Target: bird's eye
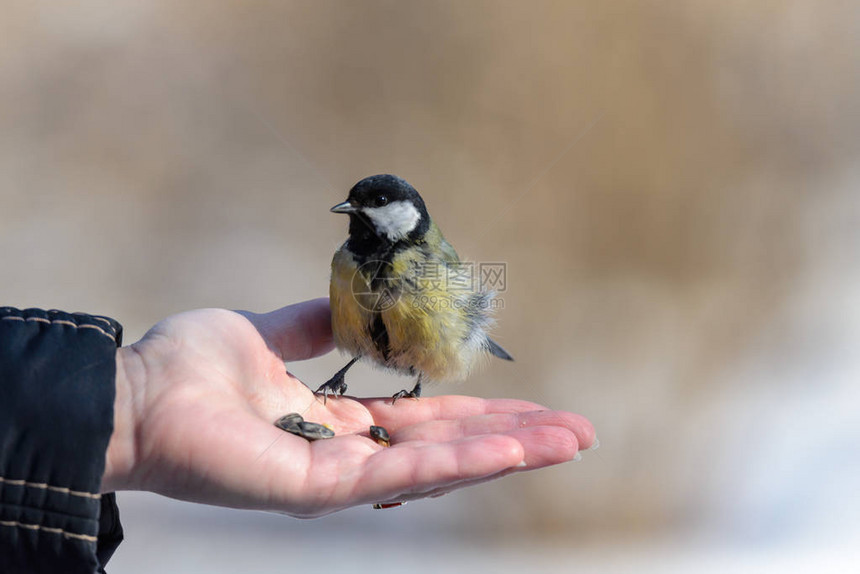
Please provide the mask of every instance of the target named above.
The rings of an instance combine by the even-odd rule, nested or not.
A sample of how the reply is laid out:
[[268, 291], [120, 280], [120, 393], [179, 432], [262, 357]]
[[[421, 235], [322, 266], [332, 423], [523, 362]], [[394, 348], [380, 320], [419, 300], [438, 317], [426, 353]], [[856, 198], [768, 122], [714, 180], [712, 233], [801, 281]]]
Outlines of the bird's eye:
[[378, 195], [375, 199], [375, 206], [377, 207], [381, 207], [387, 205], [389, 201], [388, 197], [384, 195]]

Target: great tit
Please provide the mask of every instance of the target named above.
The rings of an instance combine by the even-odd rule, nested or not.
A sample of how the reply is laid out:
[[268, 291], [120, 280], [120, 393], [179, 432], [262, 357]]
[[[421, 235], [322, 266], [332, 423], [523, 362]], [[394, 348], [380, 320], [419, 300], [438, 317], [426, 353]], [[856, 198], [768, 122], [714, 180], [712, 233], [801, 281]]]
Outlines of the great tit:
[[495, 295], [464, 279], [468, 269], [431, 219], [420, 195], [408, 182], [394, 175], [383, 174], [366, 177], [353, 186], [346, 201], [332, 207], [330, 211], [349, 215], [349, 238], [334, 254], [331, 270], [330, 299], [332, 328], [336, 347], [353, 356], [348, 364], [317, 389], [324, 397], [342, 395], [346, 391], [345, 374], [359, 359], [368, 360], [402, 374], [418, 376], [414, 388], [396, 393], [392, 398], [420, 397], [422, 381], [463, 380], [481, 356], [488, 354], [507, 360], [514, 358], [488, 336]]

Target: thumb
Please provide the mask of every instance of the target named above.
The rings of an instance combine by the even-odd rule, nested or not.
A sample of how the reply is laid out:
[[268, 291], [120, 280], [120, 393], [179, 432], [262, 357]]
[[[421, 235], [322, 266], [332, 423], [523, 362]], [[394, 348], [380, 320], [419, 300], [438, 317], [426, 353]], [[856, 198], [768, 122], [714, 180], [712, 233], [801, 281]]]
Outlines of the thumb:
[[320, 298], [291, 305], [268, 313], [260, 314], [243, 311], [238, 312], [249, 320], [261, 334], [271, 349], [285, 361], [309, 359], [327, 353], [334, 347], [332, 335], [329, 302], [329, 298]]

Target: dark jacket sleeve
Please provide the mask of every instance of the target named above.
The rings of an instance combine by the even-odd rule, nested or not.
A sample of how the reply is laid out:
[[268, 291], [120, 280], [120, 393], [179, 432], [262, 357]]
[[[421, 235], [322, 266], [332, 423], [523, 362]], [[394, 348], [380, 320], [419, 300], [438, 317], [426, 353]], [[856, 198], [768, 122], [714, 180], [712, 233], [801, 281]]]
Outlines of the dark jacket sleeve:
[[62, 572], [71, 574], [99, 572], [123, 537], [114, 494], [99, 494], [107, 446], [112, 432], [117, 347], [121, 342], [121, 325], [109, 318], [34, 309], [22, 310], [0, 306], [0, 573]]

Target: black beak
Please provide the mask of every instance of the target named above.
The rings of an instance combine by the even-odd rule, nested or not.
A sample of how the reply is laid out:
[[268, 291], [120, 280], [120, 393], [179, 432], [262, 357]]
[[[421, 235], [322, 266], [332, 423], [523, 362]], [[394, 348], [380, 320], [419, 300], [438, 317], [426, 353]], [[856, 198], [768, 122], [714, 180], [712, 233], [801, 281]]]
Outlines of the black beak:
[[338, 213], [349, 214], [354, 213], [358, 210], [348, 201], [335, 205], [329, 210], [334, 213]]

